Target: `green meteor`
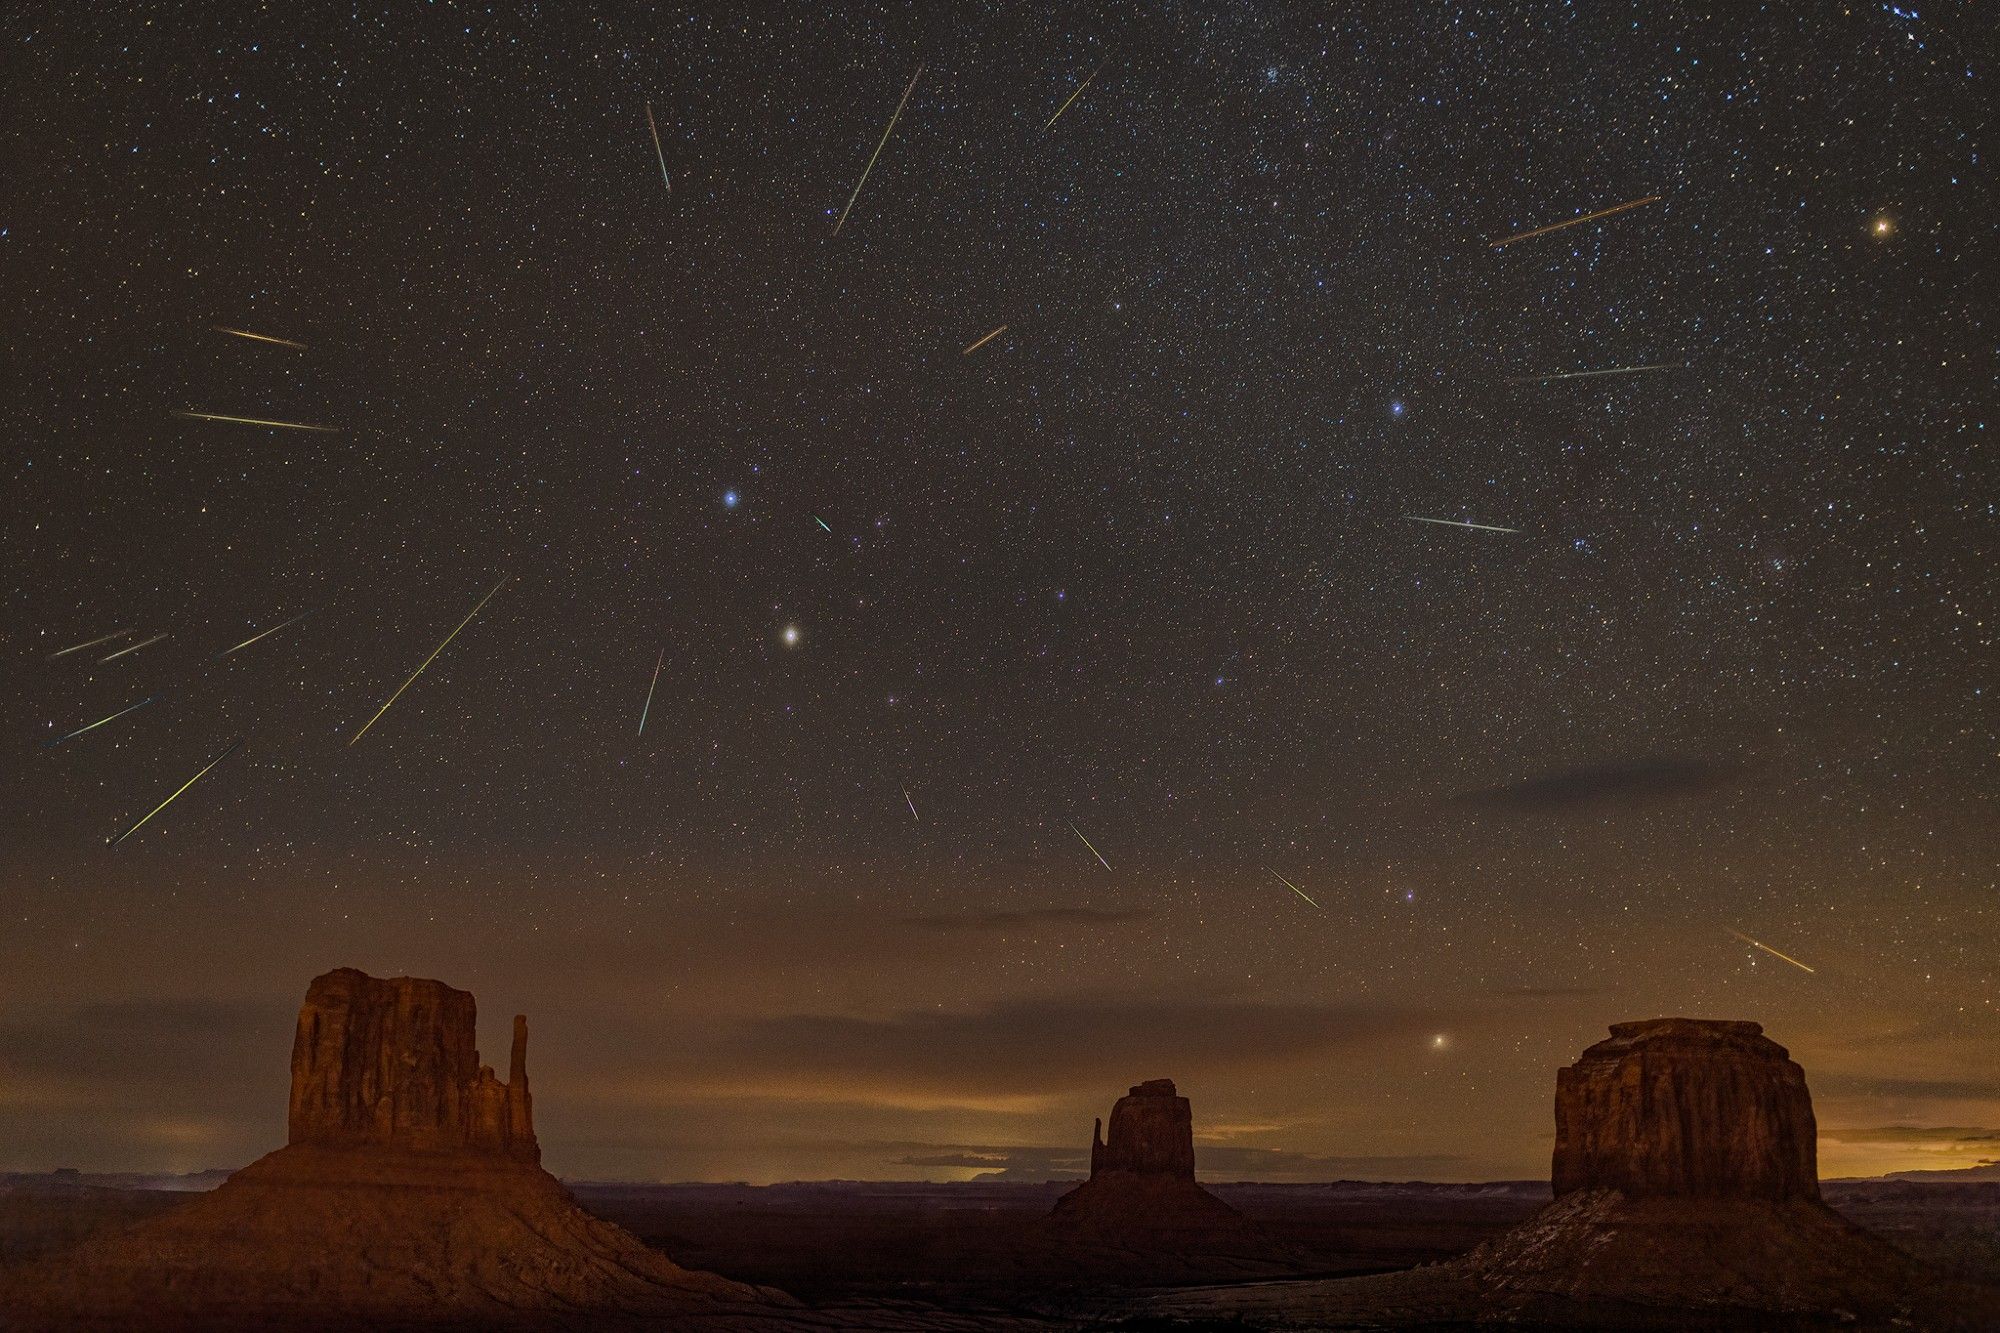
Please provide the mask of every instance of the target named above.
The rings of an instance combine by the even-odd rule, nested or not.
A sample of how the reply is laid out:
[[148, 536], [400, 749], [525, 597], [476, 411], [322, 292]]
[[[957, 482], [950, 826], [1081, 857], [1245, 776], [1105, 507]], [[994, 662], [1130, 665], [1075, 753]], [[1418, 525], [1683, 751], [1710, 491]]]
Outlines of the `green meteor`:
[[99, 720], [44, 743], [44, 748], [52, 748], [116, 720], [153, 702], [158, 696], [147, 697], [138, 702]]
[[1320, 905], [1295, 884], [1274, 869], [1267, 866], [1267, 871], [1272, 874], [1282, 883], [1297, 895], [1315, 908], [1320, 910]]
[[1103, 856], [1073, 822], [1066, 819], [1065, 821], [1074, 833], [1092, 854], [1108, 872], [1112, 869]]
[[444, 650], [512, 576], [502, 578], [444, 640], [439, 646], [404, 682], [348, 742], [349, 746], [355, 744], [415, 681]]
[[215, 767], [241, 747], [244, 738], [239, 737], [214, 759], [150, 811], [123, 832], [108, 841], [110, 846], [117, 846], [130, 837]]

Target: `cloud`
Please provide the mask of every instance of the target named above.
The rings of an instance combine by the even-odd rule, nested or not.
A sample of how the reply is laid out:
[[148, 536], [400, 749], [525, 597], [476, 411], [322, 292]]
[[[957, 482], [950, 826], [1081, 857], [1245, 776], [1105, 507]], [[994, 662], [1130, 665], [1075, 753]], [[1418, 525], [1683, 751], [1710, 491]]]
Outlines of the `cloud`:
[[1847, 1145], [1920, 1145], [1943, 1151], [1963, 1151], [1966, 1146], [2000, 1143], [2000, 1129], [1957, 1126], [1930, 1127], [1906, 1125], [1892, 1125], [1866, 1128], [1840, 1129], [1822, 1129], [1823, 1137]]
[[1608, 992], [1607, 987], [1575, 985], [1571, 986], [1520, 986], [1492, 988], [1491, 993], [1502, 998], [1517, 999], [1540, 999], [1602, 995]]
[[222, 1079], [242, 1085], [272, 1051], [288, 1044], [293, 1022], [283, 1011], [253, 1005], [193, 1000], [89, 1003], [31, 1014], [0, 1023], [0, 1060], [10, 1072], [58, 1077], [86, 1084], [164, 1086], [187, 1092]]
[[687, 1050], [682, 1092], [908, 1106], [959, 1106], [998, 1110], [1030, 1110], [1059, 1095], [1092, 1091], [1115, 1093], [1140, 1076], [1227, 1079], [1235, 1072], [1325, 1067], [1338, 1055], [1436, 1030], [1440, 1018], [1433, 1013], [1314, 1003], [1266, 1003], [1230, 998], [1137, 999], [1088, 993], [1000, 1003], [971, 1010], [916, 1010], [884, 1017], [796, 1014], [746, 1021], [704, 1048]]
[[[1197, 1173], [1210, 1180], [1319, 1181], [1360, 1178], [1405, 1180], [1458, 1168], [1465, 1159], [1453, 1154], [1343, 1156], [1197, 1143], [1196, 1150]], [[1088, 1146], [1066, 1147], [969, 1145], [929, 1145], [934, 1151], [910, 1153], [894, 1159], [894, 1165], [977, 1170], [987, 1179], [1033, 1181], [1082, 1177], [1089, 1173]]]
[[1944, 1079], [1892, 1078], [1835, 1073], [1814, 1077], [1813, 1082], [1822, 1094], [1830, 1096], [1865, 1096], [1919, 1100], [1985, 1100], [2000, 1099], [2000, 1078], [1976, 1079]]
[[1058, 907], [1015, 911], [999, 911], [967, 915], [934, 915], [903, 918], [903, 924], [944, 933], [980, 933], [1031, 930], [1047, 926], [1075, 926], [1082, 927], [1122, 925], [1149, 919], [1157, 914], [1149, 910], [1109, 910], [1074, 907]]
[[1464, 793], [1451, 798], [1448, 805], [1500, 813], [1539, 814], [1610, 805], [1631, 806], [1705, 793], [1720, 788], [1748, 771], [1738, 762], [1688, 758], [1647, 757], [1596, 763], [1557, 770], [1520, 781]]

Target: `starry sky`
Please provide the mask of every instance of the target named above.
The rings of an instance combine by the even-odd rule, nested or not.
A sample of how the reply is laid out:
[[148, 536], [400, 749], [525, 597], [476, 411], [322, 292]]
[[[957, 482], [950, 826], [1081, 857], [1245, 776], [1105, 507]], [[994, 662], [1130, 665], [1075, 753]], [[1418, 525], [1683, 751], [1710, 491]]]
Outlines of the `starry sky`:
[[[1216, 1178], [1529, 1178], [1547, 1174], [1554, 1072], [1615, 1021], [1667, 1014], [1757, 1019], [1807, 1067], [1828, 1176], [2000, 1158], [1994, 607], [1997, 259], [1992, 20], [1970, 3], [1492, 5], [761, 5], [641, 11], [594, 6], [27, 6], [7, 23], [0, 256], [9, 421], [0, 595], [0, 1170], [234, 1167], [281, 1142], [291, 1020], [309, 977], [338, 965], [440, 978], [477, 993], [489, 1055], [526, 1010], [542, 1143], [559, 1173], [637, 1179], [1033, 1177], [1079, 1165], [1091, 1123], [1130, 1082], [1167, 1075], [1193, 1100], [1203, 1174]], [[1644, 198], [1637, 208], [1498, 246], [1494, 241]]]

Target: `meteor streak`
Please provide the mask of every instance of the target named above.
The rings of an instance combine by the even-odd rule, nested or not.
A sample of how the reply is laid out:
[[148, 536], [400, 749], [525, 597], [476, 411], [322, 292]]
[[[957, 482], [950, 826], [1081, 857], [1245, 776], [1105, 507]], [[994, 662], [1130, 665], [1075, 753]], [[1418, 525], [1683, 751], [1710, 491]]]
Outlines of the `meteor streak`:
[[671, 184], [664, 158], [663, 151], [649, 101], [645, 107], [649, 129], [667, 191], [671, 193]]
[[140, 642], [118, 650], [98, 660], [99, 664], [105, 663], [120, 657], [137, 651], [160, 641], [169, 636], [167, 632], [162, 632]]
[[1083, 93], [1108, 61], [1107, 56], [1075, 89], [1044, 126], [1045, 133], [1051, 130], [1056, 122]]
[[1725, 927], [1728, 933], [1739, 940], [1811, 974], [1817, 974], [1815, 969], [1784, 953], [1760, 942], [1743, 933], [1732, 928]]
[[1506, 382], [1511, 384], [1542, 383], [1577, 378], [1633, 374], [1680, 368], [1681, 366], [1671, 363], [1652, 363], [1623, 367], [1618, 367], [1536, 376], [1519, 376], [1509, 378]]
[[1003, 324], [991, 332], [964, 349], [961, 355], [969, 355], [985, 345], [1005, 331], [1010, 326]]
[[831, 536], [832, 530], [822, 517], [816, 515], [812, 515], [815, 522], [826, 532]]
[[155, 701], [158, 696], [150, 696], [113, 714], [44, 743], [43, 749], [53, 748], [69, 740], [82, 735], [126, 715]]
[[902, 791], [914, 820], [921, 821], [913, 801], [906, 787], [903, 787]]
[[79, 644], [73, 645], [50, 654], [50, 661], [58, 658], [112, 641], [130, 634], [131, 629], [122, 629]]
[[108, 841], [111, 846], [117, 846], [130, 837], [215, 767], [241, 747], [244, 738], [239, 737], [220, 754], [164, 800], [123, 832]]
[[1267, 866], [1266, 869], [1288, 888], [1318, 910], [1320, 905], [1295, 884], [1274, 869]]
[[1521, 530], [1515, 528], [1469, 522], [1417, 516], [1404, 516], [1409, 521], [1416, 521], [1439, 525], [1460, 527], [1500, 533], [1517, 533]]
[[188, 410], [175, 410], [174, 415], [197, 420], [231, 423], [324, 433], [337, 433], [339, 428], [318, 425], [199, 412]]
[[403, 683], [349, 741], [349, 746], [355, 744], [415, 681], [469, 623], [477, 616], [484, 606], [512, 576], [503, 576], [431, 654]]
[[642, 737], [657, 683], [658, 676], [664, 661], [664, 648], [662, 648], [659, 655], [642, 711], [642, 715], [639, 721], [637, 734]]
[[238, 644], [218, 654], [216, 660], [220, 660], [262, 639], [302, 620], [315, 613], [317, 607], [306, 611], [254, 635]]
[[873, 167], [895, 126], [924, 68], [919, 64], [883, 134], [838, 219], [833, 233], [837, 236]]
[[1112, 870], [1108, 862], [1081, 832], [1073, 822], [1066, 819], [1065, 821], [1079, 839], [1107, 871]]
[[214, 330], [238, 337], [282, 346], [301, 351], [308, 350], [306, 345], [300, 342], [273, 336], [265, 335], [221, 325], [211, 325]]
[[1537, 228], [1490, 242], [1490, 248], [1498, 248], [1512, 243], [1617, 214], [1632, 209], [1660, 201], [1664, 196], [1655, 195], [1617, 205], [1578, 217]]

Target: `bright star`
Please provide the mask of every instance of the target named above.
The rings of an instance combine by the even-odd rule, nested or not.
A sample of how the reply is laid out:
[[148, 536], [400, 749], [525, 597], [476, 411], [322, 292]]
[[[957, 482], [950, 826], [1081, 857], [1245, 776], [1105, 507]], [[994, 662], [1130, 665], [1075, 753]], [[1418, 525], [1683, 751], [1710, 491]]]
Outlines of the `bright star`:
[[738, 507], [739, 499], [739, 495], [735, 490], [731, 489], [726, 491], [724, 495], [723, 500], [725, 507], [730, 508]]
[[1877, 237], [1887, 237], [1895, 233], [1895, 220], [1886, 214], [1876, 216], [1871, 225], [1871, 231]]
[[1406, 408], [1405, 404], [1400, 400], [1393, 400], [1390, 405], [1390, 412], [1393, 417], [1400, 417], [1404, 415]]
[[781, 632], [781, 638], [785, 646], [789, 648], [796, 647], [801, 639], [801, 631], [797, 625], [786, 625]]

